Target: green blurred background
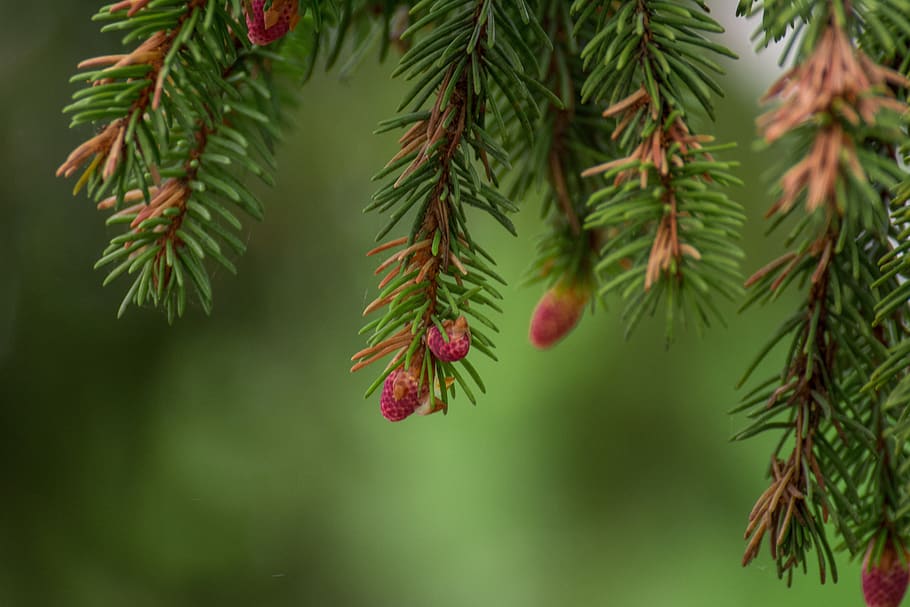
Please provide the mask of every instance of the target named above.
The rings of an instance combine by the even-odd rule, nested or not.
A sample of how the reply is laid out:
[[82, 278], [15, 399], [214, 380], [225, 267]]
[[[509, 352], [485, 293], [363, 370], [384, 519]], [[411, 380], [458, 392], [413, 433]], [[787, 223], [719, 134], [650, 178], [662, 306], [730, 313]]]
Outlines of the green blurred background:
[[[216, 306], [211, 319], [195, 308], [173, 328], [156, 311], [131, 309], [123, 321], [114, 319], [125, 285], [100, 288], [102, 274], [91, 269], [109, 234], [88, 200], [69, 196], [72, 183], [53, 178], [54, 169], [86, 133], [68, 131], [60, 110], [75, 88], [66, 83], [78, 59], [115, 50], [117, 37], [100, 35], [89, 17], [98, 4], [89, 0], [22, 3], [0, 0], [0, 463], [0, 605], [17, 607], [386, 605], [457, 606], [616, 605], [626, 607], [743, 605], [860, 605], [858, 565], [842, 559], [841, 583], [820, 588], [813, 572], [787, 591], [767, 555], [748, 569], [740, 568], [745, 517], [761, 491], [771, 438], [732, 445], [727, 439], [743, 422], [724, 413], [738, 398], [733, 385], [766, 336], [796, 299], [739, 316], [728, 305], [729, 328], [716, 327], [702, 340], [685, 333], [671, 350], [664, 350], [662, 319], [647, 321], [626, 344], [614, 305], [589, 317], [568, 340], [549, 353], [535, 352], [526, 341], [527, 320], [540, 290], [518, 288], [540, 225], [537, 200], [525, 200], [516, 240], [479, 215], [476, 235], [500, 260], [502, 274], [510, 278], [496, 363], [477, 359], [489, 389], [476, 408], [461, 398], [448, 413], [391, 425], [380, 416], [376, 399], [362, 400], [372, 375], [349, 375], [349, 355], [361, 347], [360, 312], [374, 290], [373, 261], [363, 257], [382, 218], [360, 213], [373, 188], [368, 177], [394, 153], [394, 136], [372, 137], [374, 124], [393, 113], [403, 88], [388, 78], [391, 66], [368, 61], [349, 83], [322, 74], [306, 87], [296, 129], [280, 152], [280, 185], [264, 193], [268, 220], [248, 226], [249, 253], [238, 261], [240, 276], [216, 275]], [[745, 187], [732, 193], [748, 210], [746, 272], [772, 257], [777, 241], [763, 237], [766, 157], [751, 150], [756, 95], [771, 77], [747, 65], [726, 82], [733, 92], [720, 106], [718, 133], [737, 142]], [[748, 49], [748, 41], [730, 38], [737, 49]]]

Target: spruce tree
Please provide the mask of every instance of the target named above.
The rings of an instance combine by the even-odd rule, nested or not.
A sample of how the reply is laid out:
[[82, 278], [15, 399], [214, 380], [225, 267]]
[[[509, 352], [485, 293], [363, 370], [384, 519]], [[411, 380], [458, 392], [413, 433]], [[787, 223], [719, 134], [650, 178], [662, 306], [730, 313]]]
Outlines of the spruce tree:
[[[119, 315], [133, 306], [160, 308], [172, 323], [195, 301], [209, 314], [214, 304], [213, 268], [237, 272], [233, 260], [245, 250], [242, 218], [264, 219], [264, 204], [249, 187], [253, 180], [275, 183], [275, 148], [291, 129], [290, 112], [314, 69], [325, 66], [349, 75], [371, 53], [397, 63], [393, 76], [407, 83], [402, 101], [376, 131], [400, 133], [398, 151], [373, 176], [378, 188], [365, 208], [388, 218], [367, 254], [378, 258], [376, 295], [366, 307], [365, 347], [353, 355], [353, 369], [378, 368], [365, 383], [368, 398], [378, 391], [381, 414], [391, 421], [446, 411], [457, 395], [475, 403], [486, 387], [472, 361], [477, 352], [494, 359], [501, 284], [495, 260], [472, 232], [478, 209], [515, 235], [511, 214], [538, 191], [548, 231], [540, 236], [527, 281], [545, 289], [530, 322], [530, 342], [549, 349], [580, 323], [585, 310], [616, 301], [628, 336], [645, 317], [660, 314], [668, 347], [681, 326], [700, 332], [723, 320], [717, 301], [732, 300], [747, 310], [795, 290], [803, 300], [763, 346], [739, 383], [752, 385], [733, 412], [747, 419], [736, 440], [771, 432], [779, 437], [767, 467], [770, 480], [748, 516], [744, 565], [755, 560], [766, 543], [779, 575], [790, 583], [797, 569], [817, 568], [822, 582], [837, 579], [835, 550], [863, 560], [863, 588], [868, 606], [896, 606], [907, 588], [910, 529], [910, 331], [906, 318], [910, 296], [910, 105], [910, 0], [739, 0], [737, 14], [754, 18], [756, 51], [782, 41], [785, 71], [761, 100], [767, 107], [757, 124], [759, 144], [775, 151], [780, 164], [770, 182], [769, 228], [787, 230], [786, 250], [743, 281], [738, 236], [746, 217], [736, 199], [737, 165], [724, 157], [730, 145], [711, 132], [723, 58], [737, 58], [725, 45], [714, 12], [728, 7], [692, 0], [125, 0], [102, 7], [95, 16], [105, 32], [118, 32], [125, 52], [82, 60], [72, 81], [81, 85], [66, 108], [74, 127], [95, 128], [60, 167], [119, 230], [95, 264], [125, 288]], [[781, 371], [753, 383], [752, 374], [766, 360]]]

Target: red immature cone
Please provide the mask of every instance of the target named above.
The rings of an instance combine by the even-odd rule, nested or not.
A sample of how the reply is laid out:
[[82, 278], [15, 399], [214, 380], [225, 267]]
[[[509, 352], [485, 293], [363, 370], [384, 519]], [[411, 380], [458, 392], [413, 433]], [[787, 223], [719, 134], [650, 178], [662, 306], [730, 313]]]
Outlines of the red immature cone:
[[248, 28], [248, 38], [253, 44], [266, 45], [282, 37], [294, 28], [299, 20], [298, 9], [298, 0], [274, 0], [268, 11], [264, 10], [265, 0], [245, 0], [244, 5], [245, 18]]
[[906, 562], [906, 556], [903, 562], [899, 555], [892, 540], [888, 539], [878, 563], [870, 563], [875, 542], [874, 538], [870, 543], [863, 562], [862, 577], [862, 585], [864, 597], [867, 607], [898, 607], [907, 589], [910, 578], [910, 571]]
[[590, 296], [590, 290], [580, 285], [568, 285], [560, 283], [547, 291], [538, 303], [532, 315], [529, 334], [530, 341], [536, 348], [543, 349], [551, 347], [565, 337], [578, 323]]
[[466, 319], [462, 316], [455, 321], [447, 320], [442, 323], [448, 337], [447, 342], [437, 326], [431, 326], [427, 333], [426, 342], [433, 355], [438, 359], [445, 362], [453, 362], [463, 359], [468, 353], [471, 341], [470, 331]]
[[411, 415], [420, 406], [427, 395], [428, 391], [426, 386], [418, 394], [418, 382], [409, 371], [399, 368], [394, 371], [386, 378], [380, 400], [381, 414], [390, 421], [400, 421]]

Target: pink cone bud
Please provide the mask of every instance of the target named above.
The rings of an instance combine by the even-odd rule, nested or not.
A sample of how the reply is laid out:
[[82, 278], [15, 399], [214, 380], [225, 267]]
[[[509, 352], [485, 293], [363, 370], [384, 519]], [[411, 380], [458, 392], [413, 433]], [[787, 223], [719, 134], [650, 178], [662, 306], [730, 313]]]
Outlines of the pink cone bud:
[[470, 331], [466, 319], [462, 316], [455, 321], [447, 320], [442, 323], [448, 337], [448, 342], [443, 336], [437, 326], [431, 326], [427, 332], [426, 343], [433, 355], [438, 359], [445, 362], [453, 362], [463, 359], [468, 353], [471, 341]]
[[567, 335], [578, 324], [590, 296], [590, 290], [580, 285], [565, 285], [560, 283], [548, 290], [538, 303], [533, 313], [530, 326], [529, 337], [532, 344], [539, 349], [545, 349], [553, 346]]
[[381, 414], [390, 421], [400, 421], [411, 415], [420, 406], [427, 395], [428, 390], [425, 385], [418, 395], [418, 382], [409, 371], [399, 368], [392, 372], [385, 380], [380, 400]]
[[907, 589], [910, 578], [910, 571], [906, 562], [906, 555], [903, 563], [892, 540], [888, 539], [879, 561], [875, 563], [870, 563], [876, 540], [873, 538], [869, 545], [863, 562], [862, 575], [862, 586], [864, 597], [867, 607], [898, 607]]
[[252, 0], [251, 7], [249, 0], [244, 3], [245, 17], [248, 29], [248, 38], [253, 44], [266, 45], [282, 37], [294, 28], [299, 19], [298, 12], [298, 0], [274, 0], [272, 6], [268, 11], [264, 10], [265, 0]]

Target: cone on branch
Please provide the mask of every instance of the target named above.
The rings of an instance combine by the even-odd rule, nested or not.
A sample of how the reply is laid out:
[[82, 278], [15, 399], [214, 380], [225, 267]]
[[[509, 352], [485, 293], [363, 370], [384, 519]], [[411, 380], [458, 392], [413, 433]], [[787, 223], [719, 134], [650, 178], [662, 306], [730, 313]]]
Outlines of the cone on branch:
[[293, 31], [300, 19], [298, 12], [298, 0], [273, 0], [271, 7], [265, 9], [265, 0], [244, 0], [244, 8], [245, 18], [248, 30], [248, 37], [251, 43], [263, 46], [267, 45], [285, 36], [288, 32]]
[[434, 356], [443, 362], [456, 362], [466, 357], [469, 351], [471, 339], [470, 331], [467, 321], [464, 316], [459, 316], [455, 321], [447, 320], [442, 323], [445, 331], [445, 335], [434, 325], [428, 329], [426, 341], [427, 345]]
[[529, 331], [529, 339], [534, 346], [539, 349], [547, 349], [554, 346], [565, 338], [578, 324], [591, 297], [591, 290], [589, 286], [571, 281], [560, 281], [544, 293], [533, 311]]
[[862, 572], [862, 588], [866, 607], [898, 607], [906, 593], [910, 576], [910, 565], [908, 565], [908, 552], [903, 548], [899, 548], [889, 536], [884, 540], [885, 544], [877, 558], [873, 558], [877, 541], [874, 537], [869, 544], [863, 561]]
[[412, 371], [400, 368], [393, 371], [385, 380], [380, 399], [380, 407], [382, 415], [391, 422], [401, 421], [413, 414], [429, 394], [426, 386], [420, 386]]

